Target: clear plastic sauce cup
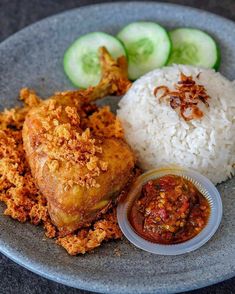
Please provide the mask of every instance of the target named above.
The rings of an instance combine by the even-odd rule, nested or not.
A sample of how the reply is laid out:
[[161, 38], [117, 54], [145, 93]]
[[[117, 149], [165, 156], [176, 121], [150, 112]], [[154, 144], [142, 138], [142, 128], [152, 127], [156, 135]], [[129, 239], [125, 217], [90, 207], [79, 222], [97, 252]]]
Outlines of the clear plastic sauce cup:
[[[222, 218], [222, 203], [220, 195], [218, 191], [212, 182], [204, 176], [195, 171], [181, 168], [177, 168], [161, 168], [148, 171], [137, 178], [126, 198], [120, 202], [117, 208], [117, 216], [119, 225], [123, 233], [129, 241], [138, 247], [144, 250], [155, 254], [166, 255], [177, 255], [187, 253], [197, 249], [206, 243], [215, 233], [218, 228]], [[159, 178], [166, 175], [175, 175], [183, 177], [193, 183], [196, 187], [208, 201], [210, 206], [210, 215], [207, 224], [201, 232], [191, 239], [182, 243], [170, 245], [160, 244], [154, 243], [143, 238], [136, 233], [128, 219], [129, 212], [134, 202], [140, 195], [143, 185], [150, 180]]]

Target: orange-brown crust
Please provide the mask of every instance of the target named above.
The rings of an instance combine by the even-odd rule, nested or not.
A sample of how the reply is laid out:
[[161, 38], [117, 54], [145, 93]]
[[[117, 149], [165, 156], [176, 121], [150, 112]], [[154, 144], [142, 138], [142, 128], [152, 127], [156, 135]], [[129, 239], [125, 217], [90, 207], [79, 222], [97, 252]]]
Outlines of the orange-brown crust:
[[[123, 135], [123, 131], [119, 122], [107, 107], [99, 110], [88, 116], [83, 109], [82, 103], [75, 106], [71, 103], [71, 99], [58, 101], [56, 96], [31, 109], [27, 115], [23, 127], [23, 138], [26, 155], [33, 176], [41, 192], [48, 200], [48, 207], [50, 216], [53, 222], [59, 229], [62, 234], [65, 235], [93, 220], [101, 208], [107, 206], [127, 182], [135, 163], [134, 155], [129, 147], [121, 138]], [[83, 125], [79, 124], [83, 119]]]
[[[117, 224], [116, 211], [113, 207], [113, 202], [109, 201], [107, 205], [98, 211], [93, 222], [88, 221], [83, 228], [65, 236], [54, 225], [49, 214], [49, 207], [48, 202], [36, 185], [29, 166], [23, 146], [22, 135], [22, 128], [27, 115], [29, 124], [37, 129], [36, 136], [29, 136], [30, 144], [36, 149], [46, 139], [45, 153], [51, 153], [47, 166], [48, 171], [55, 172], [59, 169], [61, 161], [72, 165], [78, 161], [85, 166], [88, 171], [97, 171], [99, 167], [99, 173], [106, 173], [109, 169], [109, 162], [100, 158], [99, 155], [103, 153], [102, 143], [106, 140], [110, 142], [122, 142], [123, 132], [119, 122], [107, 107], [100, 109], [90, 102], [109, 94], [123, 95], [131, 84], [127, 79], [126, 62], [122, 57], [115, 64], [104, 48], [102, 50], [103, 70], [103, 78], [98, 87], [80, 91], [72, 91], [57, 93], [49, 102], [45, 103], [31, 90], [25, 88], [21, 90], [20, 99], [25, 102], [25, 106], [21, 108], [16, 108], [0, 113], [0, 198], [7, 206], [4, 213], [21, 222], [29, 221], [35, 225], [43, 224], [46, 236], [50, 238], [56, 238], [58, 243], [73, 255], [89, 251], [100, 245], [103, 241], [120, 238], [122, 234]], [[84, 140], [84, 146], [90, 155], [82, 161], [78, 153], [74, 152], [77, 142], [70, 141], [74, 136]], [[131, 182], [135, 174], [131, 172], [134, 162], [132, 156], [126, 172], [118, 175], [116, 179], [112, 181], [112, 185], [116, 185], [117, 178], [125, 177], [122, 187], [127, 191], [123, 186], [127, 181]], [[41, 106], [50, 115], [42, 122], [34, 117], [30, 117], [29, 112], [34, 113], [34, 109], [40, 109]], [[55, 146], [59, 143], [57, 138], [62, 138], [65, 148], [65, 153], [59, 153]], [[48, 135], [56, 135], [55, 140], [48, 138]], [[69, 145], [73, 152], [66, 150]], [[33, 168], [33, 174], [39, 172]], [[89, 187], [95, 186], [94, 182]], [[99, 177], [93, 175], [94, 179]]]
[[[110, 206], [107, 212], [103, 211], [97, 217], [99, 219], [92, 224], [87, 224], [85, 228], [77, 231], [62, 238], [57, 229], [52, 223], [48, 213], [47, 201], [40, 193], [35, 184], [25, 157], [25, 153], [23, 149], [22, 136], [22, 122], [24, 114], [20, 114], [17, 120], [9, 119], [9, 112], [5, 114], [1, 114], [0, 124], [1, 128], [0, 135], [0, 201], [3, 201], [7, 207], [3, 213], [21, 222], [29, 221], [34, 225], [44, 224], [45, 234], [48, 238], [56, 238], [56, 242], [67, 250], [69, 254], [74, 255], [90, 251], [99, 246], [105, 241], [122, 238], [122, 234], [118, 226], [116, 216], [116, 210]], [[128, 190], [128, 185], [120, 195], [123, 196]], [[130, 183], [133, 181], [133, 177], [137, 176], [138, 174], [133, 173]], [[7, 124], [11, 121], [11, 127]]]
[[[135, 163], [135, 158], [131, 149], [123, 140], [123, 132], [120, 122], [107, 106], [101, 109], [92, 107], [91, 102], [108, 94], [120, 94], [126, 91], [130, 83], [127, 78], [127, 67], [122, 58], [115, 61], [111, 58], [105, 48], [101, 48], [102, 79], [99, 84], [86, 90], [82, 90], [58, 93], [29, 110], [24, 123], [22, 136], [27, 159], [33, 176], [42, 194], [47, 198], [49, 214], [53, 222], [64, 236], [96, 218], [98, 212], [108, 206], [127, 182]], [[23, 96], [27, 96], [27, 90]]]

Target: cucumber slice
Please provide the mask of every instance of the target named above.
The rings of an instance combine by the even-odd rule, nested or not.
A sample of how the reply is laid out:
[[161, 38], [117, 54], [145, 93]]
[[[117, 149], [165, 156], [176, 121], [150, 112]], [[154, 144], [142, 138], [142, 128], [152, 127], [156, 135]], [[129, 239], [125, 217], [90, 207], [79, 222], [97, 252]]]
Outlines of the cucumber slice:
[[156, 68], [163, 66], [167, 63], [171, 50], [171, 42], [167, 32], [164, 28], [157, 24], [152, 22], [135, 22], [130, 24], [125, 27], [119, 32], [117, 36], [123, 43], [127, 51], [128, 59], [128, 72], [130, 80], [135, 80], [144, 74]]
[[181, 64], [187, 64], [209, 68], [218, 69], [220, 62], [220, 52], [219, 48], [213, 38], [206, 33], [202, 31], [197, 29], [187, 28], [180, 28], [173, 30], [169, 33], [172, 40], [173, 48], [168, 64], [174, 64], [172, 63]]
[[118, 57], [127, 55], [123, 46], [119, 40], [112, 36], [102, 32], [94, 32], [85, 35], [79, 38], [69, 47], [65, 53], [64, 58], [64, 70], [66, 74], [75, 86], [82, 88], [86, 88], [90, 86], [94, 86], [98, 84], [101, 78], [101, 70], [99, 58], [98, 54], [98, 50], [101, 46], [105, 46], [113, 58], [117, 59]]

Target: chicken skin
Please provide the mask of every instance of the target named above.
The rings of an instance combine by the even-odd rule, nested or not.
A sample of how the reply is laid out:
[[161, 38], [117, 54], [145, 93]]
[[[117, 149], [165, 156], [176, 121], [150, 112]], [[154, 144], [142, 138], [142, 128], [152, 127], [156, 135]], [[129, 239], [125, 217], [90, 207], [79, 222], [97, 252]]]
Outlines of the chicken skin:
[[125, 59], [121, 58], [116, 62], [111, 58], [105, 48], [101, 48], [102, 80], [97, 86], [82, 90], [58, 93], [46, 100], [38, 102], [38, 106], [31, 109], [26, 117], [23, 128], [23, 141], [27, 159], [33, 176], [41, 192], [47, 199], [49, 213], [52, 221], [57, 227], [61, 235], [65, 235], [77, 229], [87, 225], [110, 207], [130, 179], [135, 162], [135, 158], [131, 149], [123, 139], [122, 129], [117, 117], [106, 108], [100, 109], [92, 102], [109, 94], [120, 95], [125, 93], [131, 84], [127, 78], [127, 68]]

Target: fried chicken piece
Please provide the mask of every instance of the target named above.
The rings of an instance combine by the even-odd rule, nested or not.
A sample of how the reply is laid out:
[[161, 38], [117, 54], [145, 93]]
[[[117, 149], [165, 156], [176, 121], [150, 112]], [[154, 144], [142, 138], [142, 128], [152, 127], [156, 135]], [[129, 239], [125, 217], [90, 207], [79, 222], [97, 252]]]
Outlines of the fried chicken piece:
[[[111, 94], [120, 95], [126, 92], [130, 85], [127, 76], [127, 67], [125, 58], [119, 58], [117, 62], [113, 61], [105, 48], [101, 48], [101, 60], [103, 77], [100, 83], [95, 87], [91, 87], [85, 90], [57, 93], [49, 99], [42, 102], [28, 112], [23, 127], [23, 141], [27, 159], [33, 175], [41, 193], [47, 198], [49, 215], [60, 232], [61, 236], [71, 233], [77, 229], [87, 225], [106, 211], [116, 199], [130, 178], [135, 164], [135, 158], [131, 149], [121, 137], [119, 122], [115, 116], [113, 118], [114, 126], [119, 127], [118, 135], [110, 136], [100, 129], [95, 127], [93, 122], [96, 118], [97, 108], [90, 102]], [[105, 118], [101, 125], [105, 130]], [[103, 114], [107, 110], [103, 109]]]
[[77, 233], [70, 234], [63, 237], [59, 237], [56, 243], [64, 247], [70, 255], [76, 255], [79, 253], [85, 254], [83, 253], [90, 251], [99, 246], [102, 242], [110, 240], [120, 239], [122, 237], [122, 233], [117, 223], [116, 214], [116, 209], [112, 209], [111, 211], [105, 215], [105, 219], [101, 219], [95, 222], [94, 226], [91, 228], [82, 229]]

